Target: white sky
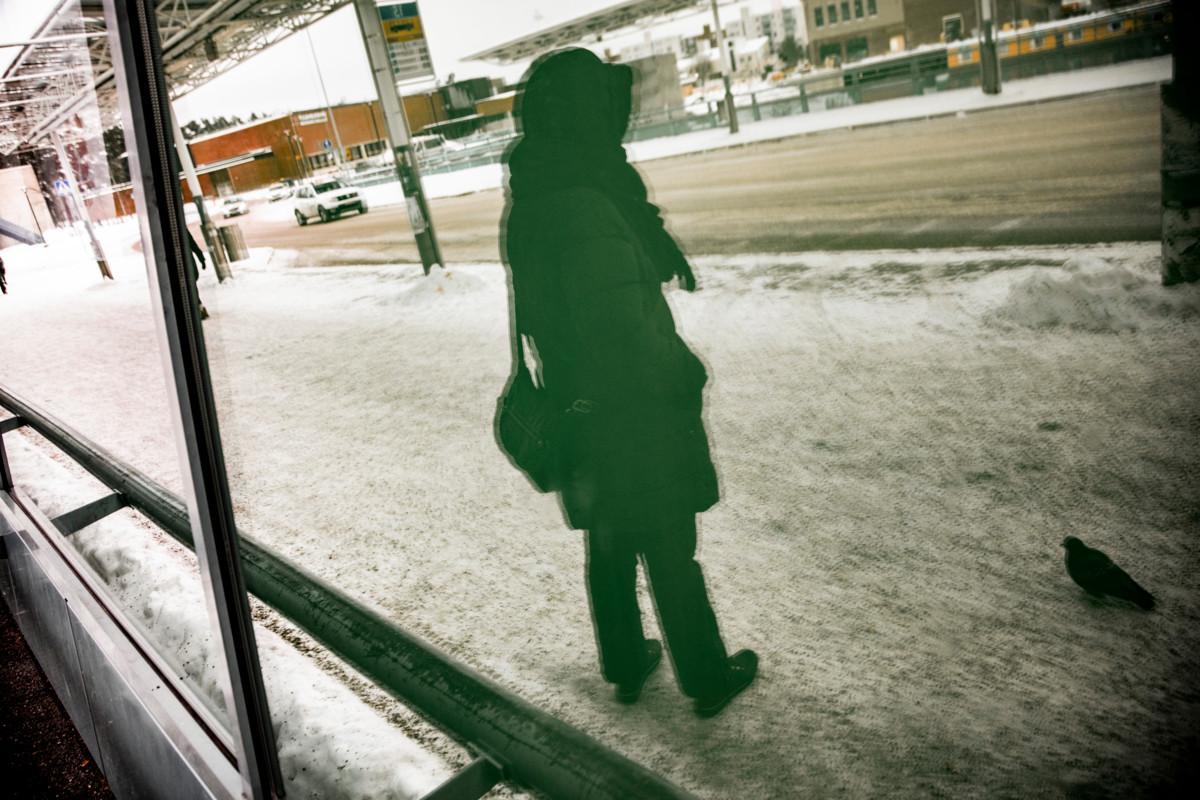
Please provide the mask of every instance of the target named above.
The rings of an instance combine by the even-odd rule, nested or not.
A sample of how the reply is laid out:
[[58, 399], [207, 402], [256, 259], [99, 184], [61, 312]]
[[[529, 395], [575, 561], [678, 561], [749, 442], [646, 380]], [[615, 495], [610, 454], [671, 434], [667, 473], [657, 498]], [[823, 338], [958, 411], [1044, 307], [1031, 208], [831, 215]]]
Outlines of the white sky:
[[[444, 81], [452, 72], [457, 79], [488, 76], [517, 80], [527, 65], [506, 67], [490, 63], [463, 61], [464, 56], [529, 33], [614, 4], [612, 0], [423, 0], [419, 5], [437, 78]], [[323, 105], [307, 35], [297, 33], [176, 102], [176, 111], [182, 124], [199, 117], [234, 116], [248, 117], [252, 112], [271, 114]], [[331, 103], [351, 102], [375, 97], [353, 8], [346, 6], [310, 27], [312, 40]], [[28, 35], [53, 5], [55, 0], [0, 0], [0, 41]], [[711, 18], [705, 8], [701, 14], [654, 29], [654, 36], [700, 31]], [[722, 0], [722, 22], [736, 18], [740, 5], [767, 11], [776, 0], [742, 0], [728, 4]], [[633, 35], [614, 38], [604, 43], [615, 50], [645, 36], [637, 31]], [[0, 71], [17, 51], [0, 49]], [[795, 6], [798, 0], [784, 0], [784, 5]]]

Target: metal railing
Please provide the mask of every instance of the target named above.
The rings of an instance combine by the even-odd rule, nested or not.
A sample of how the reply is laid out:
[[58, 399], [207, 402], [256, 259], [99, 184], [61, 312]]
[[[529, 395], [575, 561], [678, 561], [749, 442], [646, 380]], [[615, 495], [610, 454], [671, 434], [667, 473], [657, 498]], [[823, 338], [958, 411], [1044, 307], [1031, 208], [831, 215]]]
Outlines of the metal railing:
[[[244, 534], [238, 538], [247, 589], [367, 677], [481, 756], [425, 798], [470, 800], [481, 796], [500, 780], [511, 780], [558, 798], [687, 798], [688, 793], [560, 720], [540, 710], [440, 651]], [[13, 481], [4, 449], [4, 434], [27, 425], [107, 486], [113, 492], [57, 518], [54, 523], [66, 534], [84, 527], [125, 506], [134, 508], [190, 550], [194, 547], [188, 512], [183, 501], [133, 467], [122, 462], [58, 420], [0, 387], [0, 406], [15, 416], [0, 422], [0, 490], [11, 492]]]

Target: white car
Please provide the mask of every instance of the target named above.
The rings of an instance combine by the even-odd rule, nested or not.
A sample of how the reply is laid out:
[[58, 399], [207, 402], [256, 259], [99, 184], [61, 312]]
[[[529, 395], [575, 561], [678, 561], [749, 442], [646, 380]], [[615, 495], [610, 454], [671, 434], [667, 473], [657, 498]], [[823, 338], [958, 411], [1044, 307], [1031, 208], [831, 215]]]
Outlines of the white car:
[[231, 196], [223, 199], [221, 205], [221, 212], [223, 217], [226, 218], [243, 215], [248, 213], [248, 205], [240, 196]]
[[291, 188], [283, 183], [279, 182], [271, 185], [268, 189], [268, 198], [269, 202], [274, 202], [285, 198], [291, 195]]
[[322, 222], [328, 222], [345, 212], [352, 210], [360, 214], [368, 212], [367, 203], [356, 188], [347, 186], [335, 179], [316, 179], [309, 183], [303, 184], [294, 193], [294, 214], [299, 225], [306, 225], [310, 218], [319, 217]]

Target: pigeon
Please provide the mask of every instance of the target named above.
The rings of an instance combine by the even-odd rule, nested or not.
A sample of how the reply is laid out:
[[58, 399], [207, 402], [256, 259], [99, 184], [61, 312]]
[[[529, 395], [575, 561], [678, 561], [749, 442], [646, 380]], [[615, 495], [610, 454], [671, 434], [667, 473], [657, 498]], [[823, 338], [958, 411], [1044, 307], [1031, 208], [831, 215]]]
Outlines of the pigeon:
[[1066, 550], [1065, 560], [1067, 572], [1077, 585], [1093, 596], [1110, 596], [1129, 601], [1148, 611], [1155, 607], [1155, 598], [1100, 550], [1089, 547], [1076, 537], [1068, 535], [1061, 544]]

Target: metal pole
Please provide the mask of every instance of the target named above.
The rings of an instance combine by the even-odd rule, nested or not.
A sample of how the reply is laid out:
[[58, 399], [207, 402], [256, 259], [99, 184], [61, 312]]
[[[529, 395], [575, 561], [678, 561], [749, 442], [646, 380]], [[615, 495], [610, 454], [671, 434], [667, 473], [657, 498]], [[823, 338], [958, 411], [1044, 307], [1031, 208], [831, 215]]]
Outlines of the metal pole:
[[307, 26], [305, 30], [309, 45], [311, 55], [317, 75], [327, 113], [332, 127], [336, 145], [336, 160], [339, 167], [344, 166], [344, 153], [343, 146], [333, 109], [331, 107], [311, 35], [311, 26]]
[[29, 197], [30, 188], [26, 187], [22, 188], [36, 228], [39, 235], [44, 238], [44, 232], [37, 217], [36, 210]]
[[193, 203], [199, 214], [202, 237], [213, 260], [214, 269], [220, 282], [232, 277], [227, 256], [215, 226], [208, 213], [189, 148], [184, 138], [172, 104], [171, 110], [171, 121], [176, 151], [192, 196]]
[[195, 550], [209, 617], [219, 638], [214, 643], [227, 670], [228, 681], [223, 681], [244, 795], [252, 800], [282, 797], [285, 792], [258, 656], [226, 472], [184, 217], [181, 187], [174, 157], [170, 104], [162, 62], [154, 0], [104, 0], [104, 14], [122, 119], [132, 141], [127, 141], [134, 195], [138, 208], [143, 248], [167, 386], [174, 392], [169, 407], [179, 451], [190, 535], [195, 537]]
[[994, 27], [994, 0], [979, 0], [981, 34], [980, 39], [980, 58], [982, 74], [982, 89], [985, 94], [999, 94], [1001, 90], [1001, 81], [999, 65], [999, 57]]
[[731, 134], [736, 134], [739, 129], [736, 110], [731, 88], [731, 73], [733, 69], [733, 58], [732, 50], [726, 41], [720, 21], [717, 0], [710, 0], [712, 14], [718, 42], [718, 48], [721, 55], [722, 71], [724, 90], [724, 100]]
[[374, 0], [353, 0], [368, 60], [373, 76], [394, 158], [395, 167], [405, 198], [410, 224], [415, 237], [425, 274], [428, 275], [434, 263], [444, 266], [443, 260], [422, 186], [415, 156], [412, 152], [408, 125], [387, 54], [382, 25]]
[[91, 244], [93, 254], [103, 278], [112, 280], [113, 276], [108, 267], [106, 257], [96, 234], [84, 201], [78, 189], [77, 180], [73, 173], [64, 147], [57, 131], [52, 131], [50, 137], [60, 164], [62, 176], [68, 185], [69, 192], [73, 202], [75, 213], [82, 221]]

